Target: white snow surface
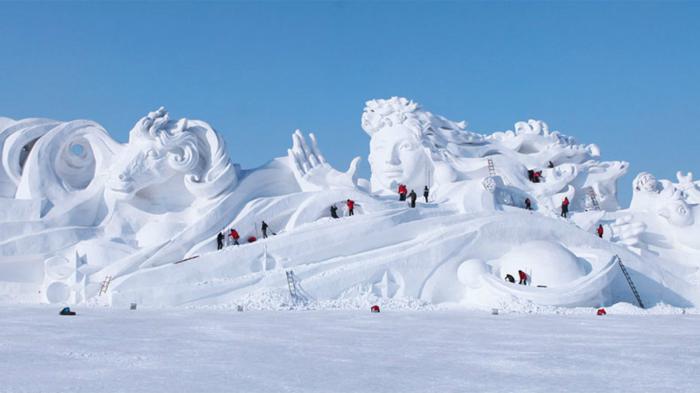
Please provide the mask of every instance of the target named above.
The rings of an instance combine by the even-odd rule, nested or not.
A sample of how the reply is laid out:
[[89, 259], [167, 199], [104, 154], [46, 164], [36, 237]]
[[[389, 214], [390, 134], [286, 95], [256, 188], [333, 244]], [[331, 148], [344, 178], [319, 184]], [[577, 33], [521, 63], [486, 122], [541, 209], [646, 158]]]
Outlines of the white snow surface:
[[644, 312], [668, 315], [624, 315], [634, 307], [611, 308], [608, 316], [596, 317], [593, 309], [567, 309], [571, 315], [510, 313], [495, 315], [478, 311], [382, 312], [376, 315], [365, 311], [243, 312], [177, 308], [129, 311], [125, 309], [77, 307], [78, 316], [63, 317], [51, 306], [11, 306], [0, 309], [0, 371], [0, 390], [5, 393], [36, 392], [338, 392], [635, 392], [696, 392], [700, 381], [700, 349], [699, 314], [678, 314], [667, 308]]
[[[536, 119], [515, 123], [514, 130], [484, 134], [467, 130], [467, 124], [432, 114], [413, 101], [397, 97], [367, 102], [357, 137], [369, 136], [371, 179], [360, 179], [356, 173], [359, 157], [342, 173], [326, 162], [315, 135], [293, 131], [289, 150], [259, 168], [243, 169], [233, 163], [221, 135], [205, 121], [173, 118], [163, 107], [136, 121], [126, 144], [116, 143], [100, 125], [88, 120], [60, 121], [37, 118], [17, 120], [0, 117], [0, 301], [4, 303], [37, 303], [164, 307], [176, 306], [273, 310], [299, 307], [311, 309], [364, 309], [374, 304], [393, 309], [469, 308], [532, 311], [637, 303], [615, 257], [622, 258], [645, 306], [697, 307], [700, 300], [700, 185], [691, 174], [678, 173], [676, 183], [641, 172], [634, 181], [634, 199], [629, 207], [621, 208], [616, 197], [617, 179], [627, 171], [627, 162], [600, 160], [601, 151], [595, 144], [583, 145]], [[240, 245], [217, 250], [216, 235], [234, 228], [240, 233]], [[398, 200], [396, 189], [401, 182], [419, 194], [416, 209]], [[291, 299], [285, 271], [294, 270], [299, 298]], [[518, 278], [518, 269], [528, 274], [529, 286], [505, 282], [506, 273]], [[563, 198], [571, 200], [569, 218], [559, 217]], [[528, 169], [543, 173], [539, 183], [528, 180]], [[268, 239], [261, 239], [261, 221], [269, 223]], [[355, 214], [350, 217], [344, 201], [355, 200]], [[331, 219], [329, 208], [336, 205], [342, 218]], [[602, 240], [594, 233], [599, 224], [605, 229]], [[425, 186], [431, 188], [427, 203], [422, 197]], [[532, 202], [532, 212], [524, 209], [526, 197]]]

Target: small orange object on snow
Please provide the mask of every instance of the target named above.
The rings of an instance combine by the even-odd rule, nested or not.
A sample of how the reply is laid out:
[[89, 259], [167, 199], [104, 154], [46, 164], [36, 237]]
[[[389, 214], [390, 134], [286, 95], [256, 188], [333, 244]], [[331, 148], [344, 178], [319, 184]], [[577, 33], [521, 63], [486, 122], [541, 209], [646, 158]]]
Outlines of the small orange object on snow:
[[373, 305], [371, 308], [371, 312], [375, 313], [379, 313], [380, 311], [380, 309], [378, 305]]
[[606, 310], [603, 308], [599, 308], [597, 311], [597, 315], [599, 316], [603, 316], [607, 314]]

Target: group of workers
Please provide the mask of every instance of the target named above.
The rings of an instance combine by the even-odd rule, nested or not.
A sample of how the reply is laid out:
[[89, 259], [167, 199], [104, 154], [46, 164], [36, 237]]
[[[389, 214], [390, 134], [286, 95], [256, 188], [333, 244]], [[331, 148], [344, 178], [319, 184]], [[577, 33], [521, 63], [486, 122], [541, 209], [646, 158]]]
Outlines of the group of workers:
[[[229, 239], [229, 244], [239, 246], [240, 235], [235, 228], [231, 228], [228, 235]], [[217, 236], [217, 249], [219, 250], [223, 249], [225, 245], [226, 235], [224, 235], [224, 232], [219, 232]], [[269, 226], [264, 220], [261, 224], [262, 238], [268, 238], [268, 233], [267, 233]], [[256, 236], [251, 236], [247, 239], [249, 243], [257, 240]]]
[[[398, 184], [399, 201], [405, 201], [408, 199], [409, 205], [412, 209], [416, 207], [417, 194], [412, 188], [409, 193], [406, 184]], [[542, 180], [542, 171], [528, 170], [528, 177], [530, 181], [538, 183]], [[240, 234], [233, 227], [229, 232], [230, 244], [239, 245]], [[564, 197], [561, 206], [561, 217], [567, 218], [570, 204], [568, 197]], [[348, 212], [348, 216], [354, 216], [355, 201], [348, 198], [345, 202]], [[223, 249], [226, 237], [223, 232], [219, 232], [217, 236], [217, 249]], [[337, 206], [334, 204], [330, 206], [330, 214], [332, 218], [337, 219], [339, 218]], [[426, 185], [423, 191], [423, 195], [425, 199], [425, 203], [429, 202], [430, 188]], [[262, 221], [261, 229], [262, 229], [263, 238], [267, 238], [268, 223]], [[526, 285], [527, 279], [527, 275], [523, 272], [519, 270], [520, 284]], [[532, 210], [532, 203], [529, 197], [524, 200], [525, 209]], [[600, 224], [596, 232], [601, 239], [603, 236], [603, 228]], [[513, 283], [515, 282], [514, 277], [508, 274], [506, 280]], [[555, 168], [553, 162], [549, 161], [547, 165], [550, 168]], [[256, 241], [255, 237], [249, 237], [249, 242]]]
[[[527, 275], [524, 271], [520, 270], [518, 270], [519, 279], [519, 283], [517, 284], [523, 285], [527, 285], [528, 280], [528, 276]], [[510, 274], [506, 274], [505, 279], [507, 281], [511, 283], [515, 283], [515, 281], [514, 277]]]
[[[355, 201], [351, 199], [347, 199], [345, 203], [347, 207], [349, 216], [353, 216], [354, 214]], [[330, 213], [332, 218], [337, 219], [339, 218], [338, 213], [338, 208], [334, 203], [330, 208]]]
[[[417, 193], [412, 189], [409, 194], [407, 191], [407, 186], [404, 184], [399, 184], [398, 187], [399, 201], [406, 201], [407, 196], [409, 200], [409, 204], [411, 208], [416, 208]], [[426, 184], [423, 191], [423, 195], [425, 199], [425, 203], [428, 203], [430, 190]]]

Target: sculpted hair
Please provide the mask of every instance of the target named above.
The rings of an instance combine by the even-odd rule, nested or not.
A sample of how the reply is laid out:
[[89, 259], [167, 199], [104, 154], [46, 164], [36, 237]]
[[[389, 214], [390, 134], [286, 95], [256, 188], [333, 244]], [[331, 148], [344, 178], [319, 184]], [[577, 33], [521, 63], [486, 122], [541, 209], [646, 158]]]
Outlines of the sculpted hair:
[[218, 195], [228, 188], [236, 184], [237, 176], [235, 168], [231, 163], [223, 140], [217, 132], [206, 122], [181, 119], [176, 122], [170, 121], [167, 111], [161, 107], [157, 111], [149, 113], [146, 117], [142, 118], [130, 134], [130, 139], [145, 138], [156, 141], [159, 150], [166, 152], [169, 165], [177, 171], [185, 174], [184, 181], [188, 190], [198, 197], [212, 198]]

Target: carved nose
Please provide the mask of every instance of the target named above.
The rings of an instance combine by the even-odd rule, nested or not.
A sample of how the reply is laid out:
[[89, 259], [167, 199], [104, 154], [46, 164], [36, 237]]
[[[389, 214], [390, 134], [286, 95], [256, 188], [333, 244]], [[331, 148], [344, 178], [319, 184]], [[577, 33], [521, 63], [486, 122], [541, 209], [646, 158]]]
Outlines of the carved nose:
[[396, 151], [392, 151], [386, 161], [386, 163], [393, 165], [399, 165], [402, 163], [401, 162]]

